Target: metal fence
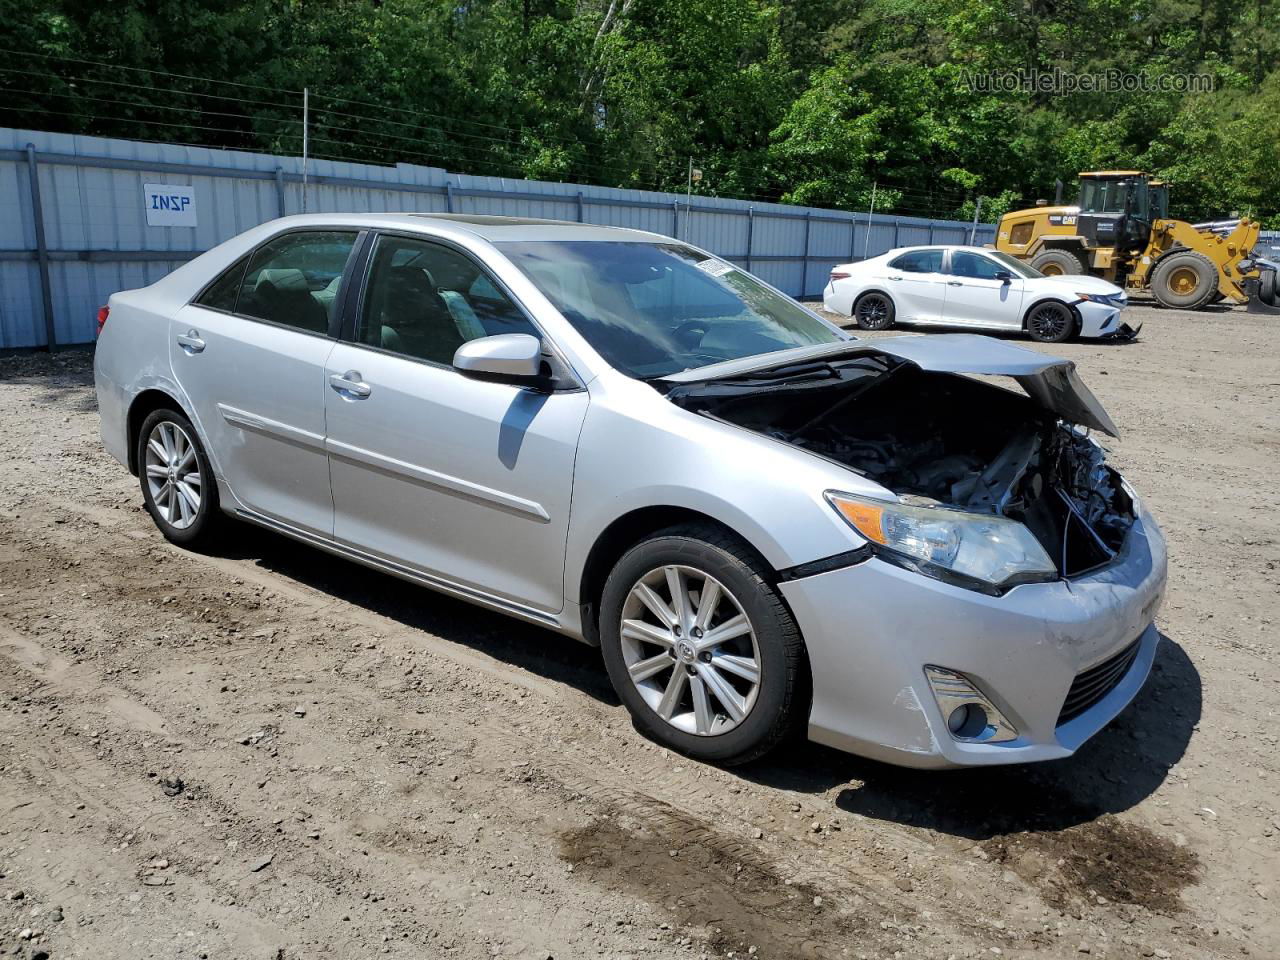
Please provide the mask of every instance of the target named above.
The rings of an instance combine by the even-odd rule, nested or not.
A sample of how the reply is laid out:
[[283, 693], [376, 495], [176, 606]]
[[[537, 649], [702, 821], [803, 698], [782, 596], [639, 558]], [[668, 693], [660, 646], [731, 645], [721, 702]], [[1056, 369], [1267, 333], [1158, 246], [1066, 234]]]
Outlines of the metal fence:
[[[89, 343], [94, 337], [96, 310], [115, 291], [148, 285], [184, 261], [257, 224], [303, 210], [303, 172], [301, 158], [0, 128], [0, 349]], [[414, 165], [387, 166], [312, 160], [307, 169], [307, 212], [449, 212], [541, 217], [638, 228], [680, 238], [744, 267], [793, 296], [819, 296], [831, 266], [910, 244], [968, 242], [970, 223], [845, 212], [748, 201], [572, 184], [465, 175]], [[190, 197], [178, 217], [156, 209], [158, 185]], [[978, 224], [974, 243], [993, 241], [994, 225]], [[187, 225], [158, 225], [167, 218]]]

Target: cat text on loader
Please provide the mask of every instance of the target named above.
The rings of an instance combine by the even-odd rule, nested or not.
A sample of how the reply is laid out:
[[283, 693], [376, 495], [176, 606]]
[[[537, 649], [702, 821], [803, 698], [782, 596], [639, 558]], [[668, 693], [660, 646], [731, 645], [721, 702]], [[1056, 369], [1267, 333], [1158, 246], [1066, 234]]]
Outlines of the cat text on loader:
[[1259, 277], [1250, 253], [1259, 236], [1259, 224], [1246, 218], [1194, 224], [1168, 218], [1168, 185], [1139, 171], [1099, 171], [1081, 173], [1079, 205], [1062, 206], [1060, 192], [1054, 206], [1044, 205], [1003, 215], [999, 223], [995, 248], [1026, 261], [1048, 275], [1092, 273], [1135, 293], [1150, 293], [1162, 306], [1194, 310], [1223, 299], [1244, 303], [1251, 298], [1243, 280]]

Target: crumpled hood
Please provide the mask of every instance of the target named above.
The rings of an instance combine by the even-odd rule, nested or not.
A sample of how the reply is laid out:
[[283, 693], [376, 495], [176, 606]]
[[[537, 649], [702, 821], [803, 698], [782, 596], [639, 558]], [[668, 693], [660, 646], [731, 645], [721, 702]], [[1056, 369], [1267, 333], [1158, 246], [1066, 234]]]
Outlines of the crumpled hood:
[[1015, 380], [1034, 401], [1064, 420], [1118, 437], [1120, 432], [1099, 401], [1078, 376], [1073, 360], [1045, 355], [998, 339], [972, 334], [945, 334], [889, 337], [872, 340], [855, 340], [795, 348], [686, 370], [660, 379], [671, 384], [691, 383], [747, 377], [773, 369], [807, 363], [836, 360], [864, 353], [883, 353], [914, 364], [921, 369], [933, 372], [1008, 376]]

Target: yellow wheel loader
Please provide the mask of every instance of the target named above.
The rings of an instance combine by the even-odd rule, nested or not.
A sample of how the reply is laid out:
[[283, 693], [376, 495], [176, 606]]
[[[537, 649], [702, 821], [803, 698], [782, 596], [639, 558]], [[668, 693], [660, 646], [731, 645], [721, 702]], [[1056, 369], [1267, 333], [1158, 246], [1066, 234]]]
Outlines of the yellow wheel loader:
[[1065, 207], [1061, 202], [1061, 184], [1053, 207], [1042, 201], [1039, 206], [1005, 214], [999, 221], [995, 248], [1026, 261], [1047, 275], [1092, 274], [1108, 280], [1132, 293], [1152, 295], [1162, 306], [1193, 310], [1223, 299], [1243, 303], [1258, 300], [1278, 309], [1274, 272], [1266, 261], [1255, 263], [1251, 252], [1259, 237], [1259, 224], [1247, 218], [1192, 224], [1168, 217], [1168, 185], [1140, 171], [1111, 170], [1080, 173], [1079, 204]]

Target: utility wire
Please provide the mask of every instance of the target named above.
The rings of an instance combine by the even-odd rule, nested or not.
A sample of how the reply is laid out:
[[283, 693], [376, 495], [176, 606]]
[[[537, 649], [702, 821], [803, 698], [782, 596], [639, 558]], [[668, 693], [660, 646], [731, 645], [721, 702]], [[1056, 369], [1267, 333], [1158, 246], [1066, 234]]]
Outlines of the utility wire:
[[195, 81], [203, 83], [217, 83], [247, 89], [255, 89], [279, 93], [284, 93], [301, 97], [302, 91], [255, 84], [182, 74], [166, 71], [135, 67], [30, 51], [22, 51], [0, 48], [0, 53], [17, 57], [35, 57], [43, 59], [89, 65], [115, 71], [123, 70]]
[[220, 100], [240, 104], [248, 104], [281, 108], [296, 114], [301, 110], [300, 105], [273, 101], [248, 98], [242, 95], [231, 95], [156, 86], [142, 86], [135, 82], [48, 73], [0, 67], [0, 73], [16, 74], [25, 77], [36, 77], [59, 80], [72, 85], [79, 83], [123, 87], [130, 90], [172, 94], [178, 96]]

